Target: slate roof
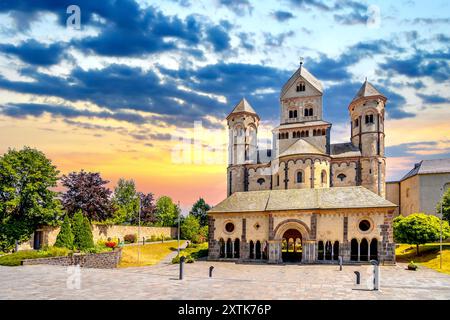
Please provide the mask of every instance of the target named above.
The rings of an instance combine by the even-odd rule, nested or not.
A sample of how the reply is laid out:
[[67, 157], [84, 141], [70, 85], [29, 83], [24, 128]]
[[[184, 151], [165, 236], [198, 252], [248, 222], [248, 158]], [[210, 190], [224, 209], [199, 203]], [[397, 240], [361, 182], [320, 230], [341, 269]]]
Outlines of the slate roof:
[[327, 188], [305, 189], [270, 190], [260, 191], [238, 192], [234, 193], [211, 209], [208, 213], [230, 213], [253, 212], [290, 210], [338, 209], [355, 208], [394, 208], [396, 205], [371, 191], [361, 186], [355, 186], [353, 187], [337, 187]]
[[384, 98], [384, 95], [379, 92], [373, 85], [366, 80], [361, 87], [354, 98], [353, 98], [352, 102], [364, 97], [383, 96]]
[[361, 153], [358, 147], [355, 146], [351, 143], [339, 143], [335, 144], [331, 144], [330, 147], [330, 155], [334, 158], [352, 157], [356, 157], [361, 156]]
[[245, 98], [242, 98], [239, 103], [235, 106], [231, 112], [227, 117], [227, 118], [232, 114], [244, 112], [254, 114], [258, 116], [256, 112], [253, 108], [248, 102]]
[[282, 153], [278, 156], [281, 157], [287, 156], [291, 155], [306, 154], [324, 154], [324, 152], [323, 152], [305, 140], [304, 139], [300, 139], [296, 141], [290, 146]]
[[448, 159], [423, 160], [418, 163], [416, 163], [414, 168], [405, 175], [401, 180], [401, 181], [409, 178], [418, 174], [422, 174], [445, 173], [450, 173], [450, 158]]
[[293, 84], [293, 83], [297, 81], [297, 79], [301, 77], [321, 93], [323, 93], [323, 87], [320, 81], [311, 74], [305, 67], [301, 66], [297, 69], [297, 70], [291, 77], [284, 85], [282, 88], [280, 96], [281, 98], [285, 93]]

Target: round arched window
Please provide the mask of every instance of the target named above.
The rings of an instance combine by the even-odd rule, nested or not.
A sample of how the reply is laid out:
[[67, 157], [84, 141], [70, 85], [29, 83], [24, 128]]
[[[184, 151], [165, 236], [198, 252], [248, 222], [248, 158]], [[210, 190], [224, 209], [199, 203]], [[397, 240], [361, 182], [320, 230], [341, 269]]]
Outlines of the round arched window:
[[228, 222], [227, 224], [226, 222], [225, 229], [226, 231], [230, 233], [234, 231], [235, 227], [233, 223], [232, 222]]
[[361, 220], [359, 224], [359, 229], [364, 232], [369, 230], [371, 226], [371, 223], [367, 220]]

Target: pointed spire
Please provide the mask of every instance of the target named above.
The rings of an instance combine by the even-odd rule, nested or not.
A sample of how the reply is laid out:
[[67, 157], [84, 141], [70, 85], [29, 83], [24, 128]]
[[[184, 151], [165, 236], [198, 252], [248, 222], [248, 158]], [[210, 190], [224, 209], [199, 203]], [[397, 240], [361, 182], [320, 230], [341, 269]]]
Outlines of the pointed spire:
[[233, 109], [231, 113], [227, 116], [227, 118], [231, 116], [229, 115], [240, 113], [247, 113], [256, 115], [259, 119], [259, 117], [256, 112], [246, 99], [244, 96], [239, 102]]
[[352, 102], [361, 98], [373, 97], [377, 96], [381, 96], [385, 98], [385, 96], [378, 91], [372, 84], [367, 81], [367, 76], [366, 79], [364, 83], [362, 85], [353, 99]]

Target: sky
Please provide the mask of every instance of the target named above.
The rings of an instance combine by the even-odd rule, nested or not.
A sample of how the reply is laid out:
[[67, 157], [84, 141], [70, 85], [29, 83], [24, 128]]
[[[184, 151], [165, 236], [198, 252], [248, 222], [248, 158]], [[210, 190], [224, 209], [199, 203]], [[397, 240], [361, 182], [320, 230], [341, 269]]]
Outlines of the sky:
[[300, 61], [324, 86], [324, 120], [332, 122], [332, 143], [350, 141], [348, 105], [366, 77], [387, 98], [385, 131], [388, 181], [398, 180], [420, 160], [450, 157], [450, 3], [446, 0], [415, 1], [291, 0], [167, 0], [163, 1], [121, 0], [92, 1], [88, 0], [16, 0], [0, 2], [0, 154], [11, 148], [34, 147], [44, 152], [63, 174], [81, 170], [100, 172], [112, 189], [120, 177], [134, 180], [139, 191], [171, 196], [186, 211], [200, 196], [213, 206], [226, 197], [226, 158], [227, 129], [225, 118], [242, 97], [246, 98], [262, 119], [258, 135], [262, 144], [271, 138], [271, 129], [279, 123], [279, 94], [282, 86], [297, 69]]

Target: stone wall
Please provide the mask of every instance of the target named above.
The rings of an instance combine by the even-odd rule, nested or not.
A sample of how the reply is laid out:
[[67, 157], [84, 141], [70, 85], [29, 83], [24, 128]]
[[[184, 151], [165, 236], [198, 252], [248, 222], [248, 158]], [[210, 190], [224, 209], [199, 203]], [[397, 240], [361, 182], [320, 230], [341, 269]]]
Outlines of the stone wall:
[[109, 252], [93, 254], [75, 254], [70, 256], [58, 257], [43, 258], [33, 259], [27, 259], [22, 261], [22, 265], [37, 265], [41, 264], [52, 265], [59, 265], [64, 266], [79, 265], [86, 268], [96, 268], [107, 269], [116, 268], [120, 261], [122, 249], [118, 248], [113, 251]]
[[[100, 225], [94, 224], [92, 227], [93, 238], [95, 243], [99, 240], [107, 240], [108, 238], [115, 239], [119, 238], [123, 241], [124, 236], [128, 234], [138, 234], [138, 226], [106, 225]], [[144, 236], [146, 240], [154, 236], [162, 236], [176, 238], [177, 236], [177, 227], [140, 227], [140, 242]], [[41, 232], [41, 246], [52, 246], [55, 242], [60, 229], [60, 227], [55, 227], [45, 226], [37, 230], [37, 232]], [[32, 236], [29, 241], [23, 243], [19, 246], [19, 250], [27, 250], [34, 249], [34, 240], [35, 232]]]

